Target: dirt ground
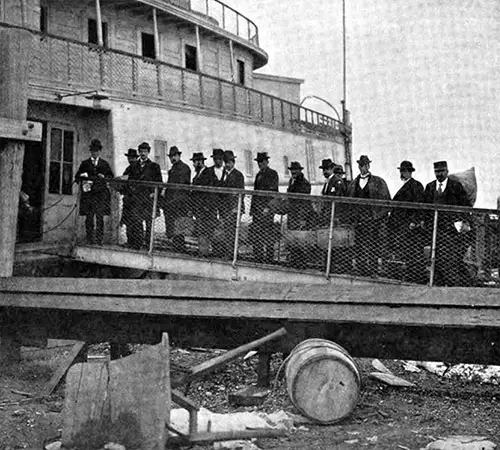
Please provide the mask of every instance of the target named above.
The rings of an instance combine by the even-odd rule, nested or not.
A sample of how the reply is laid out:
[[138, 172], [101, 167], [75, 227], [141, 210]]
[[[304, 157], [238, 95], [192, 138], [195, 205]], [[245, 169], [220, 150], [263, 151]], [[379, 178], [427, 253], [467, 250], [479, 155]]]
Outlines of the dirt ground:
[[[280, 439], [260, 439], [255, 442], [261, 449], [354, 449], [358, 448], [381, 449], [420, 449], [438, 438], [453, 435], [480, 435], [500, 444], [500, 393], [497, 385], [443, 378], [423, 370], [419, 373], [405, 372], [401, 361], [383, 361], [395, 374], [415, 383], [417, 387], [405, 388], [390, 387], [368, 376], [372, 370], [371, 360], [357, 360], [361, 370], [363, 382], [360, 400], [353, 414], [341, 423], [330, 426], [306, 425], [307, 430], [298, 431]], [[23, 349], [22, 363], [0, 368], [0, 449], [40, 449], [60, 435], [64, 397], [64, 386], [60, 386], [52, 396], [45, 398], [36, 398], [36, 393], [40, 391], [71, 347], [60, 346], [52, 350]], [[228, 404], [228, 394], [256, 380], [255, 366], [257, 361], [255, 357], [245, 361], [239, 360], [187, 387], [187, 395], [214, 412], [230, 412], [258, 409], [254, 407], [236, 408]], [[221, 351], [197, 349], [172, 349], [171, 359], [173, 375], [178, 374], [191, 365], [218, 355]], [[279, 377], [271, 393], [258, 411], [272, 412], [282, 409], [296, 413], [286, 393], [286, 384], [283, 377]], [[274, 377], [282, 361], [281, 355], [274, 355], [272, 365]], [[93, 353], [106, 354], [106, 346], [98, 346]], [[32, 398], [19, 392], [35, 394]], [[196, 450], [212, 448], [196, 446]]]

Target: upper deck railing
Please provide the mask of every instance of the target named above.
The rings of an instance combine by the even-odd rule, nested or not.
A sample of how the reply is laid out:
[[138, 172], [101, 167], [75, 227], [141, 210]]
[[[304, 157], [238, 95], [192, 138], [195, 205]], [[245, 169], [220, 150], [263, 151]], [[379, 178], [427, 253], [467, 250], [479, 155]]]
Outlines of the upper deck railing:
[[223, 29], [229, 32], [249, 41], [258, 46], [259, 46], [259, 40], [258, 27], [254, 22], [231, 7], [218, 0], [191, 0], [191, 10], [195, 11], [208, 16], [216, 20], [219, 26]]
[[[116, 179], [109, 183], [114, 198], [110, 232], [90, 243], [120, 245], [151, 255], [180, 253], [194, 257], [225, 259], [234, 266], [240, 264], [282, 267], [330, 276], [375, 278], [380, 282], [405, 282], [431, 285], [500, 287], [500, 226], [498, 211], [454, 206], [335, 197], [155, 183]], [[85, 242], [82, 219], [77, 241]]]
[[[96, 90], [102, 91], [118, 98], [149, 101], [159, 105], [164, 104], [195, 108], [257, 123], [298, 132], [303, 131], [330, 137], [336, 137], [348, 132], [342, 123], [331, 117], [263, 92], [212, 76], [157, 60], [60, 37], [29, 30], [34, 35], [30, 72], [30, 84], [52, 89], [61, 94], [81, 91]], [[15, 27], [9, 24], [0, 23], [0, 27]]]

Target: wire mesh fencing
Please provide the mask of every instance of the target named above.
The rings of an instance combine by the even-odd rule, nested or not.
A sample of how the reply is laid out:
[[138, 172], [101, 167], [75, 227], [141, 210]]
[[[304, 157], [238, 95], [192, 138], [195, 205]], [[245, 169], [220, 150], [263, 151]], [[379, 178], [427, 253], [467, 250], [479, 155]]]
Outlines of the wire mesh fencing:
[[[173, 253], [198, 258], [220, 260], [235, 264], [251, 264], [263, 267], [274, 266], [330, 276], [373, 278], [383, 281], [448, 286], [500, 286], [499, 269], [500, 228], [496, 211], [455, 207], [336, 197], [319, 196], [197, 186], [176, 185], [147, 182], [115, 180], [109, 186], [112, 207], [108, 224], [101, 238], [82, 234], [80, 241], [92, 244], [116, 245], [151, 254]], [[100, 232], [96, 215], [93, 230], [95, 236]], [[88, 217], [82, 217], [81, 222], [87, 223]]]

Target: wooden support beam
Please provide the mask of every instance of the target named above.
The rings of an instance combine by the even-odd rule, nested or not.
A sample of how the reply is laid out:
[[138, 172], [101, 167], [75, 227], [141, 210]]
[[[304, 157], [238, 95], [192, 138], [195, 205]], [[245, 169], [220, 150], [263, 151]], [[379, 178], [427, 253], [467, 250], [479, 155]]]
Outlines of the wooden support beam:
[[[4, 28], [0, 30], [0, 55], [2, 55], [2, 62], [0, 66], [0, 117], [12, 121], [26, 121], [27, 115], [28, 85], [28, 71], [31, 58], [31, 45], [33, 37], [26, 29]], [[3, 139], [0, 135], [0, 262], [0, 277], [7, 277], [12, 276], [16, 238], [18, 206], [22, 180], [22, 172], [24, 153], [24, 145], [22, 141]]]
[[201, 375], [209, 373], [243, 355], [249, 351], [259, 347], [281, 337], [285, 336], [287, 333], [285, 328], [280, 328], [280, 329], [264, 337], [229, 351], [218, 357], [209, 360], [193, 367], [186, 376], [187, 379], [191, 379]]
[[50, 396], [65, 376], [68, 371], [72, 365], [76, 362], [81, 362], [78, 358], [84, 357], [86, 350], [86, 346], [85, 342], [78, 342], [73, 345], [71, 350], [61, 363], [59, 367], [53, 375], [48, 383], [44, 387], [38, 396], [43, 397]]

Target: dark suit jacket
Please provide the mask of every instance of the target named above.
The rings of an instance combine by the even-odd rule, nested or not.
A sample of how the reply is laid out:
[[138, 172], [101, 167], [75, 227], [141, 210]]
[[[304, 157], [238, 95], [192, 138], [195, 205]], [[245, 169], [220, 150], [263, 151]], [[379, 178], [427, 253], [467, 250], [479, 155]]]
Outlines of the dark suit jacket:
[[[193, 191], [191, 194], [191, 202], [194, 214], [197, 215], [204, 212], [215, 213], [213, 198], [213, 193], [197, 191]], [[192, 181], [192, 186], [198, 186], [213, 187], [217, 179], [214, 175], [215, 174], [206, 168], [200, 171], [201, 172], [196, 173]]]
[[[289, 230], [309, 229], [314, 222], [314, 211], [311, 202], [307, 200], [297, 199], [289, 199], [289, 208], [287, 225]], [[296, 179], [290, 178], [289, 185], [287, 191], [289, 193], [293, 193], [310, 194], [311, 190], [311, 186], [308, 180], [304, 176], [303, 174], [299, 174]]]
[[[424, 203], [424, 187], [420, 182], [412, 178], [410, 178], [398, 191], [393, 198], [394, 201]], [[414, 210], [402, 208], [394, 208], [391, 213], [390, 222], [391, 226], [396, 227], [402, 227], [407, 228], [410, 223], [418, 223], [422, 216], [422, 210]]]
[[[389, 209], [385, 207], [375, 206], [371, 207], [367, 206], [352, 206], [350, 215], [354, 221], [376, 220], [384, 218], [388, 214]], [[365, 188], [368, 194], [367, 198], [371, 199], [390, 200], [391, 198], [386, 182], [380, 177], [371, 174]], [[356, 188], [359, 186], [360, 174], [348, 185], [347, 189], [346, 196], [352, 197], [356, 197]]]
[[[168, 172], [167, 184], [176, 184], [191, 185], [191, 170], [189, 166], [181, 161], [179, 161], [173, 165]], [[189, 190], [167, 189], [165, 195], [165, 200], [169, 205], [170, 208], [175, 209], [179, 207], [175, 204], [186, 202], [189, 196]]]
[[[254, 182], [254, 191], [278, 191], [279, 185], [279, 178], [276, 171], [268, 167], [265, 169], [258, 172]], [[272, 197], [266, 197], [255, 195], [253, 195], [250, 210], [250, 215], [255, 216], [261, 215], [264, 208], [268, 207], [269, 202], [271, 201]]]
[[[245, 186], [244, 175], [239, 171], [235, 168], [227, 175], [226, 180], [223, 180], [221, 187], [228, 188], [240, 189], [244, 189]], [[221, 198], [220, 209], [223, 216], [230, 214], [237, 209], [238, 203], [238, 196], [229, 194], [222, 194]], [[244, 212], [244, 204], [242, 201], [242, 206], [241, 208], [243, 214]], [[224, 175], [227, 174], [225, 170]]]
[[[435, 180], [427, 184], [424, 193], [424, 202], [428, 203], [449, 205], [462, 206], [472, 206], [469, 201], [465, 190], [460, 182], [456, 180], [448, 178], [447, 184], [446, 188], [440, 196], [436, 191], [437, 181]], [[466, 220], [468, 215], [452, 212], [440, 212], [438, 215], [438, 227], [441, 231], [450, 232], [455, 236], [456, 232], [453, 223], [459, 220]], [[432, 226], [432, 220], [433, 214], [431, 213], [427, 215], [427, 223]]]
[[[75, 176], [76, 181], [81, 182], [92, 181], [91, 190], [86, 192], [82, 189], [80, 200], [80, 215], [87, 215], [93, 212], [105, 215], [110, 215], [110, 193], [106, 184], [106, 180], [114, 177], [111, 167], [107, 161], [99, 157], [96, 167], [90, 158], [82, 162]], [[81, 177], [85, 172], [88, 177]], [[98, 176], [103, 174], [104, 178]]]
[[328, 181], [326, 187], [324, 186], [322, 191], [322, 195], [331, 196], [344, 196], [346, 192], [346, 186], [344, 180], [340, 177], [333, 175]]
[[[208, 170], [212, 175], [214, 183], [214, 187], [221, 187], [223, 184], [223, 177], [221, 177], [221, 180], [218, 179], [216, 174], [215, 171], [215, 166], [212, 166], [205, 169]], [[225, 170], [223, 167], [223, 172], [222, 172], [224, 175]]]

